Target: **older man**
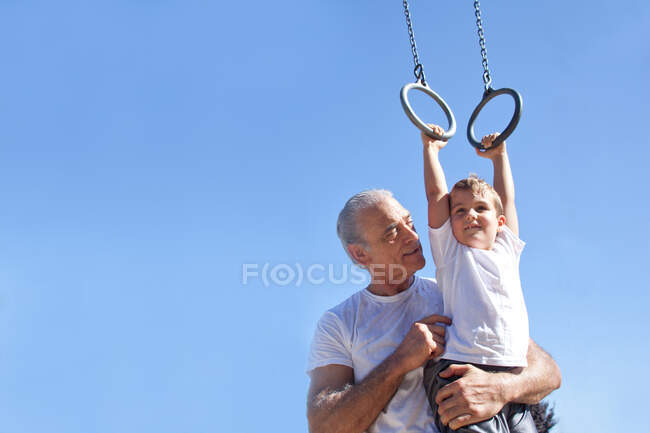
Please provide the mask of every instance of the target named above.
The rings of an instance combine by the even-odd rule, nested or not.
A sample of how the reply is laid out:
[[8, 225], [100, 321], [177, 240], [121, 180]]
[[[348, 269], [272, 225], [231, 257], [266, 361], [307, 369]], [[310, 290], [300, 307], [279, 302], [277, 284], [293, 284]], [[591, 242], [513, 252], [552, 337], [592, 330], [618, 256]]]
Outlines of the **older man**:
[[[387, 190], [371, 190], [359, 193], [349, 200], [339, 215], [337, 231], [345, 250], [353, 261], [368, 270], [371, 280], [370, 285], [325, 313], [318, 323], [312, 344], [308, 368], [311, 381], [308, 394], [307, 413], [311, 433], [342, 433], [437, 432], [422, 384], [423, 364], [443, 353], [445, 328], [451, 321], [442, 315], [442, 297], [434, 279], [420, 278], [414, 274], [426, 264], [411, 216]], [[469, 365], [452, 366], [441, 374], [445, 377], [463, 376], [440, 390], [436, 398], [442, 422], [454, 429], [493, 417], [508, 402], [535, 403], [560, 386], [560, 371], [554, 361], [531, 340], [527, 355], [528, 367], [500, 373], [488, 373]]]

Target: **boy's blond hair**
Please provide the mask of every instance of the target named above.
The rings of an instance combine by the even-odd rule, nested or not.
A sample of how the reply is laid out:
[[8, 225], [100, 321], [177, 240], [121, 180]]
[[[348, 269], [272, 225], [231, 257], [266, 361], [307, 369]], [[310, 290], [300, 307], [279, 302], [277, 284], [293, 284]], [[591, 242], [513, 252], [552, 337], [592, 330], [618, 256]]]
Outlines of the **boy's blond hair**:
[[[503, 206], [499, 195], [490, 184], [481, 179], [475, 174], [471, 173], [468, 178], [459, 180], [453, 187], [450, 194], [450, 200], [454, 190], [465, 190], [470, 191], [475, 195], [481, 196], [493, 201], [498, 216], [504, 214]], [[450, 205], [451, 207], [451, 200]]]

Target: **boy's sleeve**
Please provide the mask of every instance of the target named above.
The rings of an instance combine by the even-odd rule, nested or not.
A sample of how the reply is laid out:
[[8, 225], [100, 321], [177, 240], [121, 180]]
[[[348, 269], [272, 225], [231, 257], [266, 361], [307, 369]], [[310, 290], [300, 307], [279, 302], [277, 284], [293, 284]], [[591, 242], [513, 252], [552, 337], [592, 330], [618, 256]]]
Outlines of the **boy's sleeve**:
[[501, 231], [497, 237], [497, 239], [512, 256], [519, 258], [525, 246], [525, 242], [520, 239], [506, 226], [508, 225], [503, 225]]
[[452, 231], [450, 220], [448, 219], [440, 228], [433, 228], [429, 227], [429, 237], [433, 259], [437, 268], [444, 266], [456, 253], [459, 243], [455, 238]]
[[307, 369], [307, 374], [316, 368], [332, 364], [338, 364], [348, 366], [353, 368], [353, 364], [350, 350], [346, 343], [345, 332], [342, 321], [332, 311], [327, 311], [321, 318], [318, 323], [311, 343]]

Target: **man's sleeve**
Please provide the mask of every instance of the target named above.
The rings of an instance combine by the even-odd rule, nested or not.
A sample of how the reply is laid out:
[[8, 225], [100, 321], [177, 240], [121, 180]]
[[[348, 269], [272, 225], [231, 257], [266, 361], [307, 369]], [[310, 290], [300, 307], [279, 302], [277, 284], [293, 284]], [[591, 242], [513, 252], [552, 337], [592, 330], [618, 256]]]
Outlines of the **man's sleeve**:
[[307, 369], [308, 373], [316, 368], [332, 364], [344, 365], [353, 368], [352, 358], [349, 348], [349, 344], [342, 321], [333, 313], [328, 310], [321, 318], [317, 324], [313, 339], [311, 344]]
[[433, 228], [429, 227], [429, 237], [433, 259], [437, 268], [443, 267], [456, 253], [459, 244], [453, 235], [450, 220], [448, 219], [440, 228]]

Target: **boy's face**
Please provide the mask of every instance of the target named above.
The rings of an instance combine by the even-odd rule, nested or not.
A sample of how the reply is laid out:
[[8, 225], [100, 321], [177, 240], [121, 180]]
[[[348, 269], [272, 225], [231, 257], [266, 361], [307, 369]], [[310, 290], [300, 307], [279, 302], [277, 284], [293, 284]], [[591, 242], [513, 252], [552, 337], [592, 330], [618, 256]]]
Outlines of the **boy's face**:
[[461, 244], [474, 248], [488, 250], [492, 249], [497, 234], [505, 223], [505, 215], [497, 215], [496, 209], [492, 200], [482, 195], [475, 195], [469, 190], [453, 190], [451, 195], [450, 212], [451, 223], [454, 236]]

